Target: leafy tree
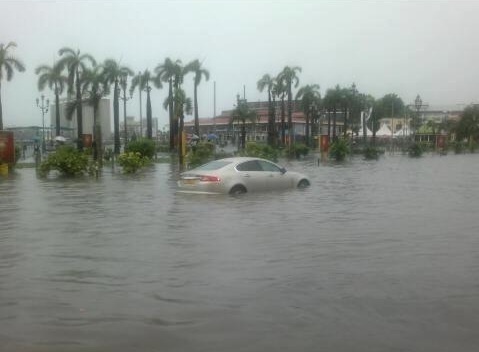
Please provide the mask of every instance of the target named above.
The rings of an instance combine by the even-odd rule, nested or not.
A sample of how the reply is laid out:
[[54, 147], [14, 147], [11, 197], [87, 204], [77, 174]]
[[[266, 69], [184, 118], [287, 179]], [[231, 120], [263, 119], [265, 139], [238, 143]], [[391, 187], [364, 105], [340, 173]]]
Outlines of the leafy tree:
[[125, 66], [121, 66], [118, 62], [112, 59], [108, 59], [104, 61], [104, 74], [108, 84], [114, 84], [113, 93], [113, 109], [114, 131], [114, 151], [116, 155], [120, 153], [120, 142], [119, 119], [119, 105], [120, 83], [121, 78], [129, 75], [133, 75], [133, 71], [129, 68]]
[[209, 71], [203, 68], [202, 67], [200, 61], [196, 59], [188, 64], [185, 68], [185, 72], [192, 72], [194, 75], [194, 112], [195, 130], [195, 134], [199, 136], [200, 135], [199, 124], [198, 108], [197, 87], [201, 82], [203, 75], [206, 81], [210, 80], [209, 79]]
[[88, 67], [87, 63], [91, 64], [91, 66], [96, 66], [96, 60], [89, 54], [81, 54], [79, 50], [74, 50], [67, 47], [59, 49], [59, 55], [62, 56], [58, 64], [62, 69], [66, 69], [68, 73], [68, 93], [71, 94], [74, 90], [76, 93], [76, 98], [77, 126], [78, 149], [83, 150], [83, 130], [82, 107], [81, 73], [85, 71]]
[[56, 64], [51, 67], [47, 65], [42, 65], [36, 68], [35, 73], [39, 75], [38, 80], [38, 88], [41, 92], [47, 86], [54, 91], [55, 97], [55, 131], [57, 137], [61, 134], [60, 117], [60, 107], [59, 100], [60, 96], [64, 91], [67, 84], [67, 77], [62, 75], [63, 70], [61, 66]]
[[288, 122], [289, 138], [291, 143], [293, 135], [292, 112], [292, 97], [293, 93], [292, 92], [293, 84], [296, 89], [299, 84], [299, 79], [297, 73], [301, 73], [301, 68], [297, 66], [292, 67], [286, 66], [283, 70], [279, 75], [279, 80], [283, 81], [286, 88], [288, 105], [287, 104], [288, 111], [287, 109]]
[[276, 141], [275, 120], [275, 107], [273, 101], [275, 81], [270, 75], [266, 74], [257, 82], [257, 87], [260, 92], [263, 92], [266, 88], [268, 95], [268, 135], [267, 142], [269, 146], [274, 146]]
[[305, 115], [306, 128], [305, 133], [305, 143], [308, 148], [310, 145], [310, 122], [312, 117], [313, 111], [313, 107], [319, 104], [320, 98], [319, 85], [314, 84], [312, 85], [307, 85], [299, 89], [296, 95], [296, 100], [301, 100], [300, 105], [302, 110]]
[[458, 140], [467, 139], [472, 150], [474, 142], [479, 142], [479, 105], [472, 105], [465, 108], [457, 125], [455, 129], [456, 135]]
[[130, 88], [130, 95], [132, 98], [135, 88], [138, 87], [139, 96], [140, 104], [140, 139], [143, 135], [142, 113], [142, 91], [144, 91], [146, 86], [146, 82], [144, 81], [144, 77], [142, 72], [140, 71], [135, 75], [133, 76]]
[[17, 46], [15, 42], [10, 42], [6, 45], [0, 42], [0, 130], [3, 130], [3, 114], [1, 96], [1, 84], [4, 76], [8, 82], [13, 78], [14, 70], [21, 72], [25, 72], [25, 67], [21, 60], [15, 57], [10, 55], [9, 51]]
[[404, 114], [405, 108], [404, 102], [402, 100], [397, 94], [390, 93], [375, 101], [370, 121], [370, 127], [373, 133], [373, 139], [375, 138], [377, 130], [380, 128], [380, 120], [383, 118], [390, 117], [391, 119], [398, 115], [401, 116]]
[[254, 124], [257, 120], [257, 116], [255, 111], [251, 110], [246, 100], [244, 99], [240, 99], [238, 94], [237, 99], [237, 107], [234, 109], [230, 123], [237, 122], [241, 124], [241, 128], [240, 149], [244, 151], [246, 144], [246, 123], [248, 122]]

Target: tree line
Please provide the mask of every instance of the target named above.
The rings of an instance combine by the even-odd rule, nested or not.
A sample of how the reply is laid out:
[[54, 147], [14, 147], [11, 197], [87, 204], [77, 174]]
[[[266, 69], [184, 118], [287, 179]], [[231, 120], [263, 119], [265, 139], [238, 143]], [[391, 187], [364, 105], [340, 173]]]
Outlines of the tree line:
[[[101, 97], [108, 96], [113, 89], [114, 153], [120, 153], [120, 133], [119, 128], [120, 100], [123, 100], [123, 106], [126, 130], [126, 109], [127, 91], [131, 97], [137, 89], [142, 106], [142, 97], [146, 92], [146, 137], [151, 139], [153, 135], [152, 126], [151, 89], [162, 89], [164, 84], [168, 86], [168, 94], [163, 105], [169, 115], [169, 148], [181, 150], [181, 133], [183, 129], [185, 114], [194, 113], [194, 133], [200, 135], [199, 124], [197, 90], [203, 79], [209, 80], [210, 74], [197, 59], [185, 64], [179, 59], [166, 58], [155, 67], [153, 71], [146, 69], [137, 73], [113, 59], [107, 59], [98, 64], [91, 54], [65, 47], [58, 50], [58, 61], [51, 66], [45, 65], [38, 66], [35, 71], [38, 76], [38, 90], [44, 90], [47, 86], [55, 95], [56, 116], [55, 121], [56, 136], [60, 134], [59, 98], [65, 91], [70, 98], [67, 104], [67, 117], [72, 117], [75, 112], [77, 117], [78, 149], [82, 149], [83, 122], [82, 103], [93, 106], [94, 116], [94, 140], [101, 151], [101, 125], [96, 116]], [[416, 104], [406, 105], [397, 94], [390, 93], [376, 100], [371, 94], [359, 92], [354, 82], [350, 87], [336, 86], [327, 90], [321, 97], [319, 84], [310, 84], [300, 87], [294, 95], [293, 89], [298, 88], [302, 69], [298, 66], [287, 66], [276, 75], [265, 74], [257, 82], [257, 87], [260, 92], [266, 92], [268, 99], [268, 132], [267, 143], [272, 146], [293, 140], [293, 125], [292, 121], [293, 103], [305, 114], [305, 143], [310, 147], [312, 137], [318, 134], [320, 115], [327, 116], [327, 135], [332, 135], [333, 141], [337, 139], [337, 115], [342, 113], [344, 138], [350, 128], [355, 134], [361, 129], [366, 133], [366, 127], [370, 128], [374, 136], [379, 127], [379, 121], [384, 117], [409, 116], [413, 130], [418, 128], [422, 124], [419, 113], [422, 107]], [[15, 71], [21, 72], [25, 71], [25, 66], [21, 60], [10, 53], [17, 46], [13, 41], [5, 45], [0, 42], [0, 130], [3, 129], [1, 86], [3, 79], [10, 81]], [[472, 107], [465, 110], [465, 115], [470, 117], [461, 120], [457, 126], [439, 126], [438, 128], [453, 130], [461, 138], [479, 139], [479, 128], [477, 124], [477, 108]], [[242, 123], [242, 130], [247, 121], [254, 121], [255, 115], [246, 102], [238, 98], [238, 103], [232, 118]], [[194, 88], [193, 101], [187, 97], [183, 87], [184, 79], [189, 74], [193, 75]], [[361, 113], [368, 110], [372, 112], [367, 126], [360, 126]], [[279, 104], [281, 123], [277, 129], [275, 121]], [[244, 147], [244, 133], [242, 133], [242, 146]]]

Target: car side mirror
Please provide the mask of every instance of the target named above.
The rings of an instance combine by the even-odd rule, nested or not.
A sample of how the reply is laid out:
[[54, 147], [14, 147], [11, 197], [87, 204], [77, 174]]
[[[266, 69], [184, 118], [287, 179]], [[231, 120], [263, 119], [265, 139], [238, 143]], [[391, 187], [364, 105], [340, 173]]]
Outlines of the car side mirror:
[[287, 170], [283, 167], [281, 168], [280, 169], [281, 174], [285, 174]]

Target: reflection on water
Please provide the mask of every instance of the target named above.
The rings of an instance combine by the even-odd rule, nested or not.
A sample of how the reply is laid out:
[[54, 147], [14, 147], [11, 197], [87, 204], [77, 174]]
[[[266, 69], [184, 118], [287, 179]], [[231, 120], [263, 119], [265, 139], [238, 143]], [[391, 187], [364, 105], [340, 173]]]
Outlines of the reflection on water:
[[479, 208], [479, 155], [429, 156], [416, 160], [400, 156], [386, 156], [378, 162], [356, 160], [340, 165], [317, 165], [315, 160], [285, 163], [287, 167], [311, 175], [311, 189], [248, 195], [239, 197], [175, 194], [176, 169], [161, 163], [141, 175], [127, 176], [107, 171], [100, 180], [37, 179], [33, 169], [18, 170], [14, 176], [0, 181], [0, 351], [401, 351], [474, 351], [479, 345], [479, 251], [477, 212]]

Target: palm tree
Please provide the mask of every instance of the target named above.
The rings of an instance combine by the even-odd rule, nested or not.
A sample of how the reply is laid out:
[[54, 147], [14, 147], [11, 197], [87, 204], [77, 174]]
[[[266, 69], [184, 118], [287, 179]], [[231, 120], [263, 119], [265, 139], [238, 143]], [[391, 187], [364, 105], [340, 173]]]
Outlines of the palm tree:
[[42, 65], [36, 68], [35, 73], [39, 75], [38, 82], [38, 88], [41, 92], [47, 86], [54, 91], [55, 97], [55, 135], [58, 136], [61, 134], [60, 117], [60, 106], [59, 102], [60, 96], [64, 91], [65, 87], [67, 84], [67, 77], [62, 75], [63, 68], [59, 64], [55, 64], [51, 67], [47, 65]]
[[237, 106], [233, 112], [232, 117], [230, 122], [231, 124], [235, 122], [241, 123], [241, 132], [240, 145], [240, 149], [245, 149], [246, 141], [246, 122], [253, 124], [257, 121], [257, 117], [256, 112], [250, 109], [246, 100], [244, 99], [240, 99], [239, 94], [237, 97]]
[[[127, 124], [126, 107], [126, 103], [129, 98], [127, 98], [126, 94], [128, 83], [128, 78], [129, 74], [125, 74], [120, 77], [120, 85], [121, 89], [123, 92], [123, 97], [121, 98], [123, 101], [124, 121], [124, 136], [125, 142], [124, 141], [125, 150], [128, 142], [128, 131]], [[132, 73], [129, 75], [133, 75]]]
[[337, 115], [337, 111], [341, 104], [342, 94], [342, 90], [338, 84], [334, 89], [328, 89], [325, 96], [323, 100], [325, 108], [328, 112], [328, 136], [331, 136], [331, 111], [333, 114], [333, 132], [332, 136], [333, 142], [337, 139], [336, 133]]
[[3, 117], [1, 95], [1, 84], [4, 77], [6, 77], [6, 80], [9, 81], [13, 78], [14, 70], [21, 72], [25, 71], [25, 67], [21, 60], [9, 54], [9, 50], [17, 46], [15, 42], [10, 42], [6, 45], [0, 42], [0, 130], [3, 130]]
[[194, 112], [195, 130], [195, 134], [199, 136], [200, 135], [199, 124], [198, 108], [197, 89], [198, 86], [201, 82], [203, 75], [206, 81], [210, 80], [209, 79], [209, 71], [203, 68], [202, 67], [200, 61], [196, 59], [188, 64], [185, 68], [185, 73], [190, 72], [194, 73]]
[[93, 66], [96, 66], [96, 60], [89, 54], [81, 54], [79, 50], [75, 50], [65, 47], [59, 50], [59, 55], [62, 57], [58, 63], [62, 68], [66, 68], [68, 73], [68, 93], [71, 94], [74, 90], [76, 93], [76, 101], [77, 123], [77, 141], [79, 150], [83, 150], [83, 132], [82, 105], [81, 73], [87, 69], [87, 63], [89, 63]]
[[130, 95], [132, 98], [135, 88], [138, 87], [139, 96], [140, 104], [140, 136], [141, 138], [143, 133], [142, 112], [142, 92], [145, 88], [146, 84], [144, 81], [143, 73], [140, 71], [134, 76], [133, 76], [130, 88]]
[[280, 99], [281, 115], [281, 143], [284, 147], [286, 141], [285, 130], [286, 130], [285, 121], [285, 105], [286, 87], [283, 81], [278, 78], [275, 81], [273, 89], [274, 95], [278, 97]]
[[87, 97], [85, 101], [87, 104], [93, 107], [94, 141], [94, 159], [99, 161], [98, 162], [101, 168], [103, 159], [102, 152], [103, 149], [102, 144], [102, 137], [101, 122], [98, 116], [98, 110], [101, 99], [105, 96], [109, 94], [109, 82], [108, 73], [104, 67], [97, 66], [90, 70], [86, 69], [82, 74], [82, 92], [86, 93]]
[[152, 76], [149, 70], [145, 70], [141, 75], [138, 75], [133, 78], [130, 89], [130, 93], [132, 94], [137, 86], [140, 91], [146, 91], [147, 95], [146, 110], [147, 127], [146, 136], [148, 139], [152, 139], [152, 111], [150, 93], [152, 89], [150, 82], [152, 82], [156, 88], [162, 88], [161, 82], [158, 78]]
[[267, 141], [268, 145], [273, 146], [276, 140], [275, 121], [275, 109], [272, 97], [275, 84], [275, 81], [270, 75], [266, 74], [257, 82], [257, 88], [261, 93], [266, 87], [268, 94], [268, 136]]
[[187, 98], [185, 93], [183, 89], [179, 88], [176, 93], [174, 97], [175, 101], [175, 116], [179, 116], [178, 140], [178, 149], [179, 163], [182, 167], [184, 163], [183, 142], [183, 138], [182, 138], [184, 127], [184, 117], [185, 113], [189, 116], [192, 112], [192, 103], [190, 98]]
[[112, 59], [107, 59], [104, 63], [104, 74], [106, 78], [108, 83], [114, 85], [113, 92], [114, 134], [114, 151], [116, 155], [120, 153], [120, 142], [119, 119], [119, 104], [120, 84], [120, 80], [122, 76], [127, 75], [133, 75], [133, 71], [126, 66], [122, 66], [116, 61]]
[[296, 100], [301, 100], [300, 105], [302, 110], [305, 115], [306, 124], [305, 137], [305, 142], [307, 146], [310, 146], [310, 123], [312, 116], [313, 108], [316, 104], [320, 98], [319, 85], [315, 84], [311, 85], [307, 85], [299, 89], [296, 95]]
[[299, 83], [299, 79], [297, 73], [301, 72], [301, 68], [297, 66], [292, 67], [286, 66], [283, 70], [279, 75], [279, 80], [283, 81], [286, 87], [287, 96], [288, 102], [288, 119], [289, 141], [290, 145], [293, 135], [292, 112], [292, 87], [298, 87]]
[[174, 150], [175, 146], [175, 140], [177, 136], [178, 129], [178, 125], [175, 119], [174, 98], [174, 91], [180, 84], [180, 77], [182, 80], [182, 73], [181, 60], [174, 61], [167, 57], [164, 62], [165, 63], [160, 64], [155, 68], [155, 72], [157, 76], [160, 80], [164, 82], [168, 82], [169, 88], [166, 107], [168, 108], [169, 112], [170, 136], [170, 151]]

